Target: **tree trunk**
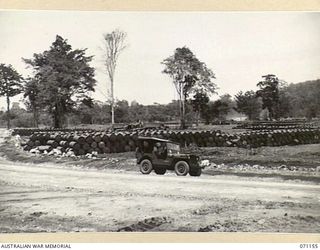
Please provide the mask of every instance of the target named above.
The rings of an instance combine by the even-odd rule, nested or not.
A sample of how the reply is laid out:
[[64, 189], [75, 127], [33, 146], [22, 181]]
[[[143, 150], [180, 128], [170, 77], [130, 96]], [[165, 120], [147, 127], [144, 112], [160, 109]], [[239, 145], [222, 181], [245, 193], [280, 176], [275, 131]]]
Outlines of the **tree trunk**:
[[181, 129], [185, 129], [185, 99], [183, 91], [183, 85], [180, 85], [179, 88], [180, 90], [178, 91], [179, 97], [179, 102], [180, 118], [180, 127]]
[[38, 128], [38, 125], [39, 121], [38, 123], [39, 118], [38, 111], [36, 108], [33, 108], [33, 117], [34, 127]]
[[181, 128], [184, 129], [185, 129], [186, 125], [185, 124], [185, 101], [183, 98], [181, 105]]
[[58, 102], [55, 106], [56, 109], [54, 113], [54, 127], [57, 128], [61, 128], [63, 127], [64, 117], [63, 111], [61, 110], [59, 105]]
[[111, 109], [111, 115], [112, 121], [111, 122], [113, 126], [115, 122], [114, 119], [114, 105], [112, 102]]
[[54, 128], [59, 128], [59, 120], [57, 112], [55, 112], [54, 117]]
[[114, 117], [114, 91], [113, 80], [111, 77], [110, 81], [111, 79], [111, 122], [113, 126], [115, 122]]
[[196, 112], [196, 125], [198, 128], [200, 117], [200, 107], [198, 107], [198, 110]]
[[180, 96], [179, 101], [179, 109], [180, 123], [180, 127], [182, 130], [183, 124], [183, 113], [182, 104], [182, 100]]
[[10, 129], [10, 99], [8, 94], [7, 97], [7, 129]]

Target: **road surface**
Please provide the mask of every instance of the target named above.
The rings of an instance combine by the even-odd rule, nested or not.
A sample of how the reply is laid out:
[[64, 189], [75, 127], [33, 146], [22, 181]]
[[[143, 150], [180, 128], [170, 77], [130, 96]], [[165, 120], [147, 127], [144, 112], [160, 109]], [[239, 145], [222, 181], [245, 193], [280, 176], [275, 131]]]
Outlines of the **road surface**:
[[234, 231], [251, 232], [299, 232], [303, 233], [320, 232], [320, 186], [314, 183], [285, 181], [278, 179], [249, 178], [230, 176], [209, 176], [203, 175], [199, 177], [178, 177], [171, 173], [161, 176], [153, 174], [143, 175], [137, 172], [120, 172], [116, 170], [90, 170], [60, 166], [51, 164], [37, 165], [9, 162], [4, 159], [0, 159], [0, 233], [9, 232], [58, 232], [97, 231], [101, 232], [110, 231], [207, 231], [230, 232]]

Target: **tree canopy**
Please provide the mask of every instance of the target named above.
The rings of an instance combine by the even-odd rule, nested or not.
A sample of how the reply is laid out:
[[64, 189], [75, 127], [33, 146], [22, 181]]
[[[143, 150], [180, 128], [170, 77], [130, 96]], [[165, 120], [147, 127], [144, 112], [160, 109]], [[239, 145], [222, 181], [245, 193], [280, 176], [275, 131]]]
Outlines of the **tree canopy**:
[[257, 84], [257, 85], [260, 89], [256, 92], [257, 96], [261, 97], [262, 99], [263, 104], [262, 109], [267, 108], [269, 112], [270, 116], [270, 119], [277, 119], [279, 114], [278, 115], [279, 107], [279, 80], [276, 76], [272, 74], [269, 74], [261, 77], [264, 79]]
[[[89, 65], [92, 59], [92, 56], [85, 56], [86, 49], [77, 49], [73, 50], [71, 46], [66, 42], [68, 41], [57, 34], [55, 41], [51, 45], [50, 49], [38, 54], [34, 54], [32, 59], [24, 59], [25, 63], [34, 68], [34, 77], [37, 83], [38, 93], [37, 98], [42, 107], [45, 107], [53, 117], [54, 121], [54, 126], [59, 128], [63, 126], [65, 122], [65, 114], [72, 111], [74, 107], [78, 105], [88, 98], [91, 91], [94, 91], [95, 80], [94, 77], [94, 68]], [[26, 92], [26, 96], [30, 99], [34, 92]]]
[[199, 118], [204, 116], [204, 114], [207, 110], [207, 106], [210, 100], [208, 96], [205, 92], [199, 91], [200, 92], [196, 92], [191, 100], [191, 104], [193, 108], [194, 111], [197, 112], [197, 125], [199, 120]]
[[254, 91], [248, 91], [244, 92], [240, 91], [235, 96], [236, 108], [234, 109], [239, 112], [245, 114], [248, 118], [250, 120], [255, 120], [259, 119], [259, 115], [262, 109], [262, 104], [260, 98], [259, 99]]
[[39, 112], [41, 108], [41, 101], [39, 97], [39, 91], [40, 93], [39, 87], [39, 83], [36, 78], [32, 78], [30, 77], [26, 79], [24, 90], [24, 96], [25, 100], [24, 102], [28, 110], [31, 110], [33, 114], [33, 123], [35, 127], [38, 127], [39, 119]]
[[215, 76], [212, 70], [207, 67], [205, 63], [201, 62], [193, 53], [188, 47], [176, 48], [174, 55], [171, 56], [165, 59], [162, 63], [165, 67], [162, 73], [168, 74], [172, 79], [174, 85], [179, 97], [181, 127], [185, 127], [185, 101], [191, 93], [201, 92], [209, 94], [215, 93], [216, 85], [212, 82]]
[[4, 96], [6, 97], [7, 107], [7, 127], [9, 130], [10, 126], [10, 98], [17, 95], [21, 93], [23, 88], [21, 84], [23, 79], [21, 75], [10, 65], [0, 64], [0, 96]]
[[310, 119], [320, 116], [320, 79], [316, 80], [310, 81], [294, 84], [290, 84], [280, 89], [280, 105], [281, 111], [282, 116], [291, 117], [305, 117]]

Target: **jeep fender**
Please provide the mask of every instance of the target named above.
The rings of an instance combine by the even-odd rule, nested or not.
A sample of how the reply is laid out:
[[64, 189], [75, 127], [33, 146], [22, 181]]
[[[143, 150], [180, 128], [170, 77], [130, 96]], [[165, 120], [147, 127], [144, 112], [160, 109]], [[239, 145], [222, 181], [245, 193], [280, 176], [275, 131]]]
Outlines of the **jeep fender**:
[[198, 165], [194, 165], [190, 163], [190, 159], [186, 158], [176, 158], [172, 163], [173, 168], [178, 161], [183, 161], [187, 162], [191, 170], [192, 169], [198, 169], [202, 167]]
[[141, 157], [141, 158], [137, 160], [137, 164], [139, 164], [145, 159], [147, 159], [151, 161], [152, 164], [152, 160], [151, 157], [145, 156], [143, 157]]
[[189, 159], [183, 158], [175, 158], [172, 162], [172, 166], [174, 167], [176, 163], [180, 161], [184, 161], [188, 163], [189, 167], [190, 165]]

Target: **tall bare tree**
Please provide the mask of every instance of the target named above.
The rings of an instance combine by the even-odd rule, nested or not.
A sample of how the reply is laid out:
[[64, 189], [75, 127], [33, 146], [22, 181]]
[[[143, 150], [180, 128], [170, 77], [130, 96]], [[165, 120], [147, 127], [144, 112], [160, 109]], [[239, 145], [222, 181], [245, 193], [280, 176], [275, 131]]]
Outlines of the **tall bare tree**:
[[115, 71], [117, 63], [118, 58], [120, 54], [127, 46], [125, 43], [126, 36], [127, 36], [125, 32], [124, 32], [117, 29], [109, 33], [103, 35], [104, 41], [104, 49], [106, 54], [105, 57], [104, 62], [111, 86], [111, 114], [112, 124], [114, 124], [114, 109], [115, 105], [114, 90], [114, 81]]

